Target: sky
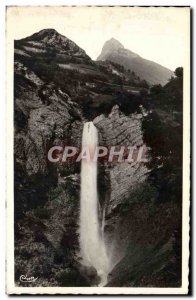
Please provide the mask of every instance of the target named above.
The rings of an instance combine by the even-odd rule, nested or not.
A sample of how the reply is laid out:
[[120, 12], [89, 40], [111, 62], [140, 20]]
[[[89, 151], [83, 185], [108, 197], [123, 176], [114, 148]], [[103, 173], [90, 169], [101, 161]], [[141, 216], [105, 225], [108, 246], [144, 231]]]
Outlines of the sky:
[[53, 28], [63, 35], [71, 39], [83, 49], [92, 59], [96, 59], [100, 53], [104, 43], [112, 37], [118, 40], [128, 49], [138, 54], [144, 58], [154, 61], [172, 70], [179, 66], [184, 65], [187, 48], [184, 46], [188, 43], [189, 33], [189, 8], [175, 7], [166, 8], [162, 7], [155, 8], [129, 7], [48, 7], [41, 6], [39, 7], [9, 7], [7, 13], [7, 32], [12, 39], [18, 39], [26, 37], [40, 30], [48, 28]]

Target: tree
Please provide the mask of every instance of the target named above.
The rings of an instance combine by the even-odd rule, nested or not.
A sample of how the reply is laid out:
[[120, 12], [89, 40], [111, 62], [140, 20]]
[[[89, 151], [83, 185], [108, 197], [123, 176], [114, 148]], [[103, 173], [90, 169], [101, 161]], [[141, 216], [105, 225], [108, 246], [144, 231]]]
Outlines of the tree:
[[175, 72], [176, 77], [171, 79], [165, 86], [157, 85], [153, 86], [150, 90], [150, 94], [146, 100], [149, 104], [148, 113], [143, 119], [142, 126], [144, 141], [150, 149], [149, 152], [151, 159], [148, 163], [150, 170], [151, 168], [149, 179], [151, 184], [157, 188], [157, 199], [159, 202], [166, 201], [171, 201], [178, 202], [179, 206], [181, 205], [182, 195], [182, 121], [183, 79], [183, 68], [177, 68]]
[[183, 68], [181, 67], [180, 67], [176, 68], [176, 70], [174, 72], [175, 76], [179, 78], [182, 78], [183, 76]]
[[146, 80], [142, 80], [140, 84], [141, 87], [146, 88], [148, 89], [149, 87], [149, 85]]

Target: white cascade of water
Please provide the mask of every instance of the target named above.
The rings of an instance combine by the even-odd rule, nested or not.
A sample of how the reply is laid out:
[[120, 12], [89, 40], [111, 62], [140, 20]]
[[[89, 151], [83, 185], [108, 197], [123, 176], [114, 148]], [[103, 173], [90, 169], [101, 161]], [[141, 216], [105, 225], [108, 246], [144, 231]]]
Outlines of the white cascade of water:
[[[107, 275], [109, 271], [109, 261], [104, 240], [103, 229], [99, 222], [98, 213], [98, 205], [97, 180], [97, 161], [93, 161], [93, 157], [91, 157], [90, 161], [86, 159], [82, 159], [81, 172], [81, 186], [80, 209], [80, 248], [82, 260], [82, 263], [87, 266], [93, 266], [97, 270], [97, 274], [100, 276], [101, 280], [100, 286], [104, 286], [107, 282]], [[98, 137], [97, 130], [92, 121], [84, 124], [82, 140], [82, 149], [89, 149], [90, 153], [93, 154], [95, 150], [98, 143]]]

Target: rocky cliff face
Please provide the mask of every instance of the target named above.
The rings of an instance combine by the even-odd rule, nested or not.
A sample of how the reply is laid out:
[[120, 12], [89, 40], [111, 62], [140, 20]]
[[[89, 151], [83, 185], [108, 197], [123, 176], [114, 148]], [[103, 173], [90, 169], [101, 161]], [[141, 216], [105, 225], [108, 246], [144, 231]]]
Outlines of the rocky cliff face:
[[[138, 146], [143, 144], [141, 127], [141, 123], [142, 115], [137, 113], [126, 116], [120, 111], [118, 106], [113, 106], [111, 113], [107, 116], [101, 115], [94, 119], [94, 123], [99, 130], [100, 134], [100, 143], [108, 147], [112, 145], [124, 145], [122, 146], [138, 145]], [[111, 193], [110, 194], [110, 199], [108, 207], [108, 214], [118, 206], [127, 196], [130, 192], [131, 188], [144, 181], [146, 176], [147, 170], [144, 164], [136, 162], [131, 163], [125, 162], [118, 163], [113, 162], [110, 167], [109, 172]]]
[[[17, 285], [28, 285], [19, 281], [20, 274], [31, 274], [39, 279], [31, 286], [89, 286], [98, 284], [99, 280], [95, 270], [81, 265], [79, 256], [78, 233], [80, 181], [80, 164], [73, 161], [68, 163], [49, 163], [47, 156], [49, 148], [54, 145], [70, 145], [80, 147], [84, 121], [92, 120], [98, 129], [100, 145], [113, 146], [143, 145], [142, 123], [143, 117], [140, 107], [143, 100], [138, 91], [137, 95], [122, 85], [123, 70], [119, 71], [119, 67], [114, 65], [99, 65], [94, 62], [74, 43], [52, 29], [42, 31], [15, 43], [14, 75], [15, 141], [14, 147], [15, 151], [15, 279]], [[105, 236], [114, 267], [109, 277], [108, 286], [161, 286], [165, 284], [166, 268], [176, 263], [174, 253], [175, 229], [176, 223], [172, 221], [172, 216], [179, 218], [175, 207], [169, 207], [166, 203], [157, 209], [153, 204], [154, 190], [147, 184], [148, 170], [144, 163], [105, 163], [99, 165], [98, 185], [100, 204], [106, 209], [105, 224]], [[179, 283], [175, 276], [170, 274], [170, 282]], [[117, 75], [113, 72], [118, 67]], [[125, 76], [129, 77], [125, 70]]]
[[97, 60], [103, 60], [103, 61], [107, 60], [123, 65], [126, 69], [130, 69], [140, 76], [140, 78], [146, 80], [150, 85], [157, 84], [161, 84], [163, 85], [167, 83], [173, 72], [166, 68], [155, 62], [144, 59], [137, 54], [127, 49], [125, 49], [123, 45], [118, 41], [113, 38], [104, 44], [101, 54], [98, 56]]

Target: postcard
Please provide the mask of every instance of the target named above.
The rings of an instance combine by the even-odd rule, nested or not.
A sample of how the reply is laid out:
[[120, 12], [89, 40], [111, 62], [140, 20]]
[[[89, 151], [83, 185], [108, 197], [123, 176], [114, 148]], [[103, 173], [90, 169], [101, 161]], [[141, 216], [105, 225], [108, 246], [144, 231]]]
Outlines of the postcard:
[[6, 10], [7, 72], [6, 76], [7, 92], [7, 267], [7, 294], [48, 294], [113, 295], [156, 294], [179, 295], [189, 293], [190, 166], [190, 7], [152, 7], [40, 6], [8, 6]]

